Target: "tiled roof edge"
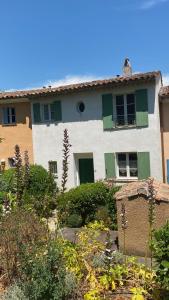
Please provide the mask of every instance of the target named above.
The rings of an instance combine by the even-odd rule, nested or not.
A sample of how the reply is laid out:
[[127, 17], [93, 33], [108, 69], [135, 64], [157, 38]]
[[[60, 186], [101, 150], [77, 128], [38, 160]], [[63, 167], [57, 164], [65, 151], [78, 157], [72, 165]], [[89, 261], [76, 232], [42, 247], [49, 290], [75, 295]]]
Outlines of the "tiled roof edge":
[[163, 86], [162, 88], [161, 86], [160, 93], [159, 94], [160, 98], [169, 98], [169, 86]]
[[14, 99], [27, 97], [28, 98], [33, 98], [37, 96], [45, 96], [58, 94], [59, 95], [69, 93], [77, 92], [87, 90], [93, 88], [106, 88], [113, 87], [134, 82], [135, 81], [149, 81], [154, 79], [161, 75], [161, 71], [152, 71], [154, 72], [140, 73], [134, 74], [130, 76], [126, 77], [122, 76], [110, 78], [111, 79], [98, 80], [87, 82], [80, 83], [76, 84], [66, 85], [53, 88], [51, 87], [44, 88], [31, 90], [23, 90], [11, 92], [4, 92], [0, 93], [0, 99]]

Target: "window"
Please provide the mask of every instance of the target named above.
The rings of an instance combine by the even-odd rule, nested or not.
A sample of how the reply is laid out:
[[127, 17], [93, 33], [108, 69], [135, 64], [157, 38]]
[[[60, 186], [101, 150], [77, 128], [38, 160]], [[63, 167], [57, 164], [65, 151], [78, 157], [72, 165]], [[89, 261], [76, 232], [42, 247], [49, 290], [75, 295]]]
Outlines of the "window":
[[6, 124], [15, 124], [16, 122], [16, 117], [15, 108], [11, 107], [6, 107], [8, 108], [3, 108], [3, 123]]
[[52, 104], [45, 104], [41, 107], [43, 107], [43, 117], [44, 121], [53, 121], [54, 119], [55, 112], [53, 107]]
[[118, 153], [117, 155], [117, 159], [118, 177], [121, 178], [137, 178], [138, 176], [137, 158], [137, 153]]
[[48, 164], [49, 168], [49, 172], [53, 174], [53, 175], [57, 175], [57, 161], [49, 161]]
[[84, 113], [85, 108], [85, 104], [83, 102], [79, 102], [77, 105], [77, 108], [78, 112], [82, 113], [83, 111]]
[[49, 105], [48, 104], [44, 104], [43, 109], [44, 117], [44, 121], [49, 121], [50, 119]]
[[133, 125], [137, 124], [136, 123], [136, 119], [135, 104], [135, 95], [133, 94], [128, 94], [126, 95], [120, 95], [116, 96], [116, 126]]

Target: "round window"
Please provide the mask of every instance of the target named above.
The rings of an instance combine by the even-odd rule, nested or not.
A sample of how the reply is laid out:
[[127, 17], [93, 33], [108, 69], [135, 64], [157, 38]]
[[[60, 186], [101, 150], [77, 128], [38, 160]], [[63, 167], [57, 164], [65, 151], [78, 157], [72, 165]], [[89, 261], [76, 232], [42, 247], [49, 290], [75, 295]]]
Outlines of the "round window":
[[83, 102], [79, 102], [81, 103], [78, 103], [77, 107], [78, 111], [82, 113], [83, 111], [84, 113], [85, 108], [85, 104]]

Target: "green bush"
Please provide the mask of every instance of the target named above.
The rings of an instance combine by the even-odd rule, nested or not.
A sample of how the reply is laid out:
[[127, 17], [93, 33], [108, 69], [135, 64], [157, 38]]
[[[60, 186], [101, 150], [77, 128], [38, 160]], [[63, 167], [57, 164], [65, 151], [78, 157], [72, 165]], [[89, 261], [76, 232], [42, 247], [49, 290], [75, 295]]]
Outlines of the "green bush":
[[83, 184], [75, 188], [74, 188], [63, 194], [60, 194], [57, 199], [59, 214], [62, 223], [67, 225], [67, 223], [71, 215], [79, 215], [82, 221], [81, 225], [87, 224], [89, 222], [95, 219], [99, 207], [107, 206], [107, 209], [109, 213], [111, 220], [116, 221], [114, 214], [116, 214], [115, 202], [113, 198], [114, 189], [110, 190], [103, 182], [98, 182], [92, 183]]
[[25, 297], [25, 296], [22, 290], [19, 285], [17, 285], [16, 283], [10, 286], [9, 287], [5, 292], [2, 297], [1, 300], [29, 300], [29, 298]]
[[15, 192], [16, 192], [16, 185], [15, 170], [16, 169], [12, 168], [10, 169], [9, 169], [3, 172], [0, 177], [0, 190], [4, 192], [10, 192], [8, 191]]
[[82, 219], [80, 215], [76, 214], [72, 214], [68, 216], [67, 221], [67, 226], [71, 228], [78, 228], [82, 226]]
[[[50, 175], [46, 169], [39, 165], [31, 165], [30, 167], [30, 171], [28, 183], [28, 193], [35, 197], [38, 193], [38, 195], [42, 195], [46, 193], [51, 194], [56, 190], [56, 184], [53, 176], [51, 174]], [[7, 192], [11, 191], [12, 192], [16, 192], [16, 183], [15, 168], [10, 168], [12, 169], [9, 169], [4, 172], [3, 173], [0, 178], [0, 190], [3, 191]]]
[[158, 230], [154, 232], [153, 237], [151, 248], [152, 248], [154, 258], [155, 258], [157, 265], [157, 273], [156, 271], [157, 277], [157, 281], [162, 289], [165, 289], [169, 291], [169, 222], [167, 222], [165, 226]]
[[[24, 263], [22, 263], [22, 273], [23, 277], [22, 280], [23, 284], [22, 288], [26, 296], [33, 300], [44, 300], [51, 299], [60, 300], [65, 299], [65, 294], [67, 289], [65, 289], [66, 282], [66, 271], [62, 254], [62, 250], [58, 242], [50, 241], [47, 245], [41, 254], [37, 255], [36, 250], [33, 254], [25, 256]], [[73, 292], [72, 291], [69, 287], [69, 292]]]
[[[26, 187], [24, 187], [24, 166], [23, 169], [23, 188], [22, 201], [23, 205], [29, 208], [29, 209], [33, 208], [37, 214], [43, 217], [47, 217], [51, 214], [52, 210], [56, 208], [56, 192], [57, 190], [56, 183], [53, 176], [46, 171], [46, 169], [41, 166], [37, 165], [31, 165], [28, 179], [28, 183]], [[15, 168], [6, 170], [0, 178], [0, 191], [1, 189], [0, 198], [0, 209], [1, 211], [1, 206], [6, 193], [13, 192], [11, 193], [16, 194], [16, 179]]]
[[39, 165], [31, 165], [30, 168], [30, 174], [28, 190], [29, 194], [33, 195], [32, 196], [48, 194], [53, 194], [53, 193], [56, 189], [56, 184], [53, 176], [46, 171], [46, 169]]
[[111, 224], [110, 228], [113, 230], [117, 230], [117, 212], [116, 201], [114, 196], [116, 192], [120, 189], [120, 186], [114, 186], [116, 187], [112, 187], [109, 191], [107, 199], [107, 203], [106, 203], [110, 219], [111, 219]]

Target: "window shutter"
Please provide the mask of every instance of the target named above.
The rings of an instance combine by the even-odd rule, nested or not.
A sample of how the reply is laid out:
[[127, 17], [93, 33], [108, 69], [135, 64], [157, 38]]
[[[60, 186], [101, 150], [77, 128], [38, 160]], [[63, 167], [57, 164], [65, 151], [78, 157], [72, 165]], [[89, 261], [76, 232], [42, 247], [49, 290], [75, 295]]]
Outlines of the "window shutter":
[[62, 114], [61, 101], [54, 101], [51, 105], [51, 109], [53, 113], [53, 120], [57, 122], [57, 121], [61, 121], [62, 119]]
[[34, 122], [36, 123], [40, 123], [41, 121], [41, 116], [40, 107], [40, 103], [34, 103], [33, 106], [33, 110]]
[[169, 183], [169, 159], [167, 159], [167, 183]]
[[106, 95], [102, 95], [102, 112], [103, 122], [103, 126], [104, 130], [108, 129], [112, 129], [114, 127], [113, 116], [113, 103], [112, 94], [104, 94]]
[[140, 180], [145, 179], [151, 176], [150, 171], [150, 156], [149, 152], [138, 152], [137, 156], [138, 158], [138, 179]]
[[144, 127], [148, 126], [148, 94], [147, 89], [136, 90], [136, 125], [139, 127]]
[[111, 178], [116, 177], [115, 164], [115, 154], [113, 153], [106, 153], [104, 154], [105, 158], [105, 170], [107, 180], [109, 178]]
[[3, 111], [3, 114], [2, 123], [7, 124], [8, 122], [8, 115], [7, 108], [3, 108], [2, 113]]

